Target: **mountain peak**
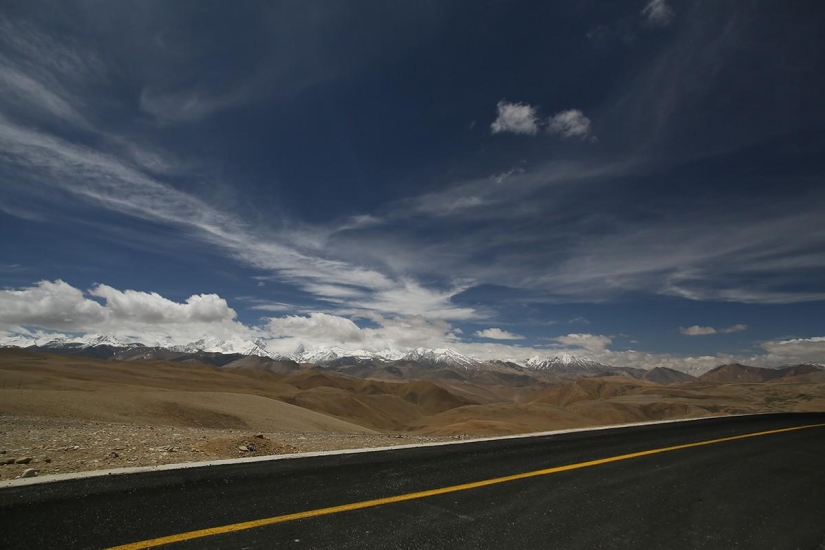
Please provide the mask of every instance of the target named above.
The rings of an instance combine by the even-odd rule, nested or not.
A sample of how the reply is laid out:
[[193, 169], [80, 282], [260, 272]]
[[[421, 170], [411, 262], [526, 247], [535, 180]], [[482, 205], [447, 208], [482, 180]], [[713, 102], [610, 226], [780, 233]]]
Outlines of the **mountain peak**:
[[574, 374], [583, 372], [590, 373], [597, 373], [609, 369], [606, 365], [597, 362], [587, 358], [567, 353], [563, 353], [551, 358], [543, 358], [539, 356], [532, 357], [525, 362], [525, 366], [535, 370], [556, 373]]

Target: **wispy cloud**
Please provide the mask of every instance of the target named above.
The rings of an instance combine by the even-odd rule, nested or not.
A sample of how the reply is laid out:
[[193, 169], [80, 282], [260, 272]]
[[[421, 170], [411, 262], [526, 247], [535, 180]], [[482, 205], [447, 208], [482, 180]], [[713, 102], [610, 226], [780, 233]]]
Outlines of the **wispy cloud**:
[[705, 326], [695, 325], [687, 327], [680, 327], [681, 334], [689, 336], [697, 336], [719, 334], [724, 334], [740, 332], [747, 330], [748, 326], [744, 324], [737, 324], [729, 327], [721, 328], [716, 328], [709, 326]]
[[454, 307], [449, 299], [462, 290], [438, 291], [425, 288], [409, 277], [395, 278], [375, 270], [332, 258], [326, 258], [300, 251], [293, 245], [254, 229], [229, 213], [219, 211], [198, 198], [171, 188], [120, 159], [79, 145], [71, 144], [59, 138], [20, 127], [0, 118], [0, 141], [6, 153], [5, 161], [26, 170], [27, 178], [34, 183], [61, 189], [84, 201], [141, 219], [179, 227], [201, 242], [215, 245], [230, 255], [251, 266], [276, 273], [281, 280], [301, 286], [308, 292], [333, 300], [345, 297], [363, 296], [360, 307], [386, 312], [414, 314], [428, 314], [448, 318], [468, 318], [474, 316], [473, 309]]
[[104, 78], [104, 69], [95, 52], [64, 41], [58, 41], [30, 24], [0, 16], [0, 44], [5, 52], [0, 53], [0, 109], [19, 118], [36, 121], [40, 123], [56, 121], [86, 129], [92, 128], [84, 112], [86, 105], [81, 92]]
[[641, 11], [641, 15], [648, 24], [653, 26], [664, 27], [669, 25], [675, 19], [675, 12], [672, 7], [668, 4], [666, 0], [650, 0]]

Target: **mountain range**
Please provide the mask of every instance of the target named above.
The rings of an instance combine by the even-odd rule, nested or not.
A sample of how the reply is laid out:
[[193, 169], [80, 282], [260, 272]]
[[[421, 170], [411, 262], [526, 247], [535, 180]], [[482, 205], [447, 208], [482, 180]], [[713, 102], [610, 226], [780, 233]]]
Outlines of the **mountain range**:
[[[511, 383], [515, 380], [542, 377], [623, 376], [667, 385], [695, 380], [696, 376], [670, 368], [658, 367], [650, 370], [606, 365], [584, 357], [566, 353], [550, 357], [534, 356], [522, 362], [499, 360], [484, 360], [467, 356], [448, 348], [416, 348], [403, 352], [391, 350], [379, 351], [349, 350], [338, 347], [307, 349], [302, 347], [289, 355], [268, 350], [265, 341], [240, 339], [224, 340], [208, 337], [183, 345], [146, 344], [107, 334], [93, 334], [74, 338], [61, 337], [37, 340], [16, 336], [0, 341], [0, 347], [127, 361], [140, 360], [165, 360], [204, 363], [227, 368], [251, 368], [290, 373], [312, 366], [361, 378], [403, 379], [426, 378], [432, 379], [445, 378], [461, 379], [486, 377], [489, 383]], [[733, 364], [720, 366], [699, 376], [700, 380], [715, 382], [763, 382], [789, 376], [803, 375], [825, 370], [821, 365], [797, 365], [769, 369]]]

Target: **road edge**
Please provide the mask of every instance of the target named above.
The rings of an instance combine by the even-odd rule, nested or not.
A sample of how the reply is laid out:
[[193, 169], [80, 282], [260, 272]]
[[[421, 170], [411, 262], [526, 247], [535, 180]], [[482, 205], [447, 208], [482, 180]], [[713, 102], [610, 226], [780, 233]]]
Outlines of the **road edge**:
[[522, 439], [581, 432], [598, 431], [664, 424], [751, 416], [757, 416], [777, 413], [750, 413], [748, 414], [720, 415], [689, 418], [587, 427], [501, 436], [485, 437], [442, 442], [432, 442], [391, 446], [333, 450], [226, 459], [146, 466], [128, 467], [51, 475], [0, 481], [0, 489], [98, 477], [115, 476], [144, 473], [209, 467], [214, 466], [307, 458], [336, 455], [344, 455], [377, 452], [425, 447], [433, 447], [503, 440]]

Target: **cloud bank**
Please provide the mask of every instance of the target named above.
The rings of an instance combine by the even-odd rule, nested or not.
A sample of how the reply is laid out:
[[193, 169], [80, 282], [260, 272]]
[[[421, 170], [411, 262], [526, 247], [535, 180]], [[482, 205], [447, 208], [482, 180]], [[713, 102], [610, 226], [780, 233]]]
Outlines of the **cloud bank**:
[[[765, 353], [737, 356], [722, 354], [695, 357], [612, 349], [613, 336], [585, 333], [573, 333], [550, 338], [552, 346], [531, 346], [467, 341], [462, 338], [462, 331], [446, 321], [429, 319], [421, 316], [388, 316], [372, 313], [350, 318], [321, 312], [261, 318], [259, 324], [249, 325], [239, 322], [236, 313], [223, 298], [214, 294], [196, 294], [179, 303], [152, 292], [121, 290], [100, 283], [85, 292], [61, 280], [40, 282], [25, 288], [0, 290], [0, 340], [45, 342], [62, 333], [82, 334], [105, 333], [148, 344], [180, 345], [206, 338], [225, 340], [263, 340], [271, 351], [289, 353], [302, 349], [312, 350], [336, 347], [347, 351], [402, 352], [421, 347], [432, 349], [450, 347], [461, 353], [478, 358], [523, 361], [534, 355], [551, 356], [562, 353], [574, 353], [606, 364], [643, 368], [665, 366], [699, 374], [721, 364], [738, 361], [759, 366], [774, 366], [793, 363], [825, 361], [825, 337], [771, 341], [760, 344]], [[493, 327], [473, 332], [476, 337], [501, 341], [527, 339], [520, 335]], [[739, 332], [744, 324], [722, 329], [703, 327], [690, 333]]]

